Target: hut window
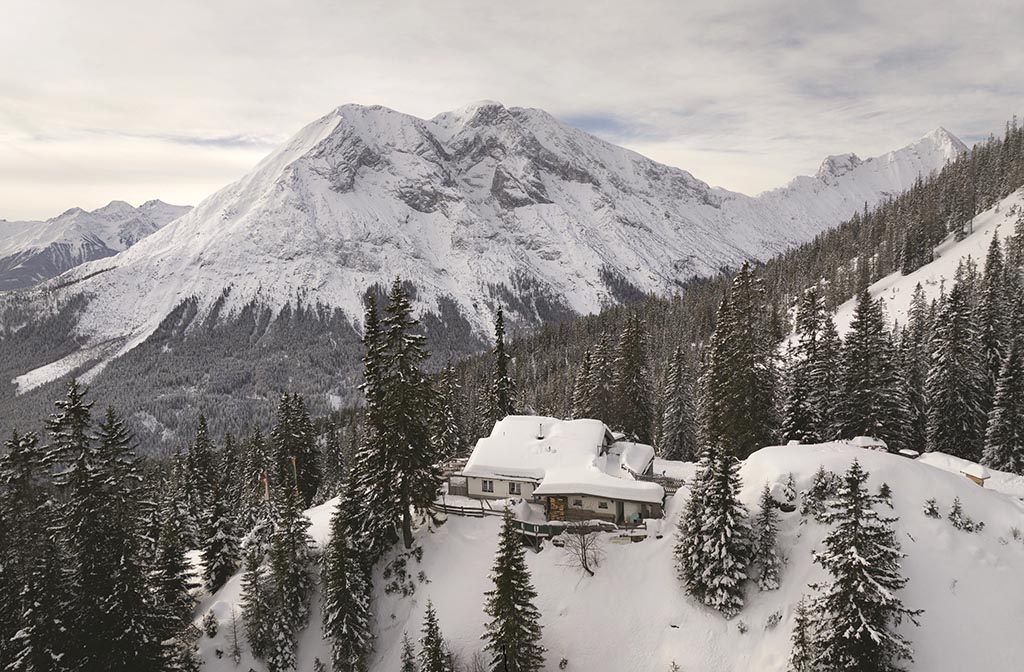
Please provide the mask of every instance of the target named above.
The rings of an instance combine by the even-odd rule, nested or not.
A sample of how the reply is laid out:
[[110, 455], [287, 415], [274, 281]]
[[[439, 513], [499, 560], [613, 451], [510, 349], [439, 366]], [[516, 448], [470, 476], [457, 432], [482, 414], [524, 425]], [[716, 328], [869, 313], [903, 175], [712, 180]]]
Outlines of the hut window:
[[493, 493], [494, 491], [494, 482], [491, 480], [482, 480], [482, 492]]
[[606, 501], [599, 501], [598, 506], [599, 509], [608, 509], [608, 502]]
[[581, 508], [583, 507], [583, 503], [582, 499], [573, 499], [572, 502], [572, 506]]
[[508, 487], [509, 485], [509, 494], [516, 495], [521, 495], [521, 484], [517, 482], [509, 482]]

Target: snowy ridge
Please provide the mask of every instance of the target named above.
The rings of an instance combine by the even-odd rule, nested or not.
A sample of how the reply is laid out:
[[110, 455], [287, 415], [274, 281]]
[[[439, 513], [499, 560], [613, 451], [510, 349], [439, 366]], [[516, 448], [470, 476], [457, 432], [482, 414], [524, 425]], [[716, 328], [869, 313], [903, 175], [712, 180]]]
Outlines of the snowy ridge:
[[[928, 300], [938, 297], [943, 287], [950, 288], [960, 261], [970, 256], [982, 268], [993, 235], [998, 231], [1002, 240], [1013, 232], [1015, 223], [1024, 208], [1024, 188], [1010, 195], [991, 208], [977, 215], [966, 228], [969, 233], [962, 241], [956, 241], [952, 233], [936, 248], [934, 260], [906, 276], [897, 271], [871, 285], [869, 289], [873, 298], [883, 298], [888, 318], [904, 325], [907, 321], [907, 315], [915, 288], [920, 283]], [[852, 298], [837, 308], [836, 325], [841, 335], [846, 333], [853, 318], [856, 298]]]
[[[63, 296], [86, 292], [93, 298], [77, 330], [87, 344], [122, 338], [125, 351], [144, 341], [182, 300], [195, 295], [202, 313], [227, 291], [227, 312], [254, 300], [275, 310], [292, 301], [318, 302], [339, 308], [358, 323], [366, 290], [400, 275], [415, 282], [419, 310], [436, 310], [441, 300], [451, 300], [478, 333], [487, 333], [500, 297], [511, 295], [577, 313], [591, 313], [617, 298], [612, 279], [642, 290], [666, 295], [694, 276], [708, 276], [748, 258], [763, 259], [806, 240], [945, 164], [964, 148], [953, 136], [938, 131], [901, 150], [862, 163], [842, 174], [796, 179], [790, 186], [755, 197], [714, 189], [682, 169], [668, 167], [564, 125], [543, 111], [483, 102], [424, 121], [380, 106], [345, 105], [309, 125], [258, 165], [250, 175], [212, 195], [186, 215], [117, 256], [80, 266], [46, 288]], [[539, 311], [513, 317], [532, 324], [546, 319]]]
[[0, 221], [0, 290], [24, 288], [57, 275], [81, 263], [113, 255], [128, 248], [190, 210], [190, 206], [174, 206], [155, 199], [136, 208], [123, 201], [114, 201], [103, 207], [90, 212], [75, 207], [47, 221]]
[[[936, 672], [1017, 670], [1024, 653], [1024, 641], [1016, 633], [1024, 608], [1017, 596], [1024, 594], [1024, 543], [1010, 534], [1024, 515], [1024, 487], [1000, 492], [1002, 485], [1021, 481], [997, 471], [985, 489], [959, 475], [917, 460], [857, 448], [845, 443], [764, 448], [743, 463], [741, 498], [755, 514], [759, 494], [765, 483], [780, 486], [792, 472], [799, 490], [809, 488], [819, 464], [841, 474], [856, 457], [870, 474], [869, 487], [875, 492], [883, 481], [892, 487], [894, 511], [897, 537], [907, 555], [901, 568], [910, 581], [900, 595], [907, 607], [924, 609], [920, 629], [907, 625], [901, 630], [915, 646], [915, 661], [909, 669]], [[556, 669], [562, 656], [569, 660], [568, 670], [664, 672], [674, 659], [682, 669], [712, 672], [781, 672], [786, 669], [793, 609], [809, 584], [826, 578], [823, 569], [811, 561], [828, 528], [811, 520], [802, 524], [799, 512], [781, 514], [779, 552], [786, 558], [779, 591], [760, 592], [751, 583], [743, 611], [732, 621], [686, 597], [676, 577], [672, 556], [677, 518], [687, 495], [685, 488], [667, 503], [663, 538], [622, 545], [604, 542], [605, 557], [592, 578], [567, 565], [563, 551], [549, 544], [539, 553], [526, 554], [541, 611], [548, 669]], [[398, 670], [403, 631], [417, 640], [427, 599], [434, 603], [444, 635], [464, 661], [482, 647], [483, 601], [501, 520], [452, 517], [437, 530], [419, 529], [416, 543], [424, 548], [423, 563], [409, 562], [413, 576], [422, 569], [429, 583], [419, 583], [413, 596], [387, 595], [378, 567], [374, 600], [377, 638], [369, 669]], [[220, 622], [218, 637], [199, 640], [207, 672], [266, 669], [252, 658], [244, 641], [241, 665], [214, 655], [215, 648], [227, 651], [231, 608], [240, 605], [240, 575], [236, 575], [216, 595], [205, 597], [196, 613], [196, 623], [211, 609]], [[300, 633], [297, 670], [311, 669], [316, 656], [327, 663], [330, 650], [320, 631], [318, 598], [314, 595], [310, 624]], [[980, 533], [957, 531], [945, 517], [955, 496], [960, 498], [965, 513], [986, 526]], [[323, 546], [334, 501], [309, 511], [314, 541]], [[690, 479], [694, 464], [659, 462], [657, 469]], [[932, 519], [923, 515], [924, 502], [935, 497], [942, 518]], [[768, 618], [778, 611], [779, 625], [767, 627]]]

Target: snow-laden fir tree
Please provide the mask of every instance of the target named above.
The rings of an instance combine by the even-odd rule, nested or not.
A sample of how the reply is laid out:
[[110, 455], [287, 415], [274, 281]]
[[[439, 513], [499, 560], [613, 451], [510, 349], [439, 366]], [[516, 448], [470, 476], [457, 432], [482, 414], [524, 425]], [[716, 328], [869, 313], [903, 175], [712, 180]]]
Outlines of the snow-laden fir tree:
[[313, 542], [308, 533], [311, 522], [302, 512], [301, 506], [302, 496], [294, 486], [281, 488], [274, 502], [273, 530], [271, 536], [269, 557], [272, 612], [270, 618], [271, 641], [267, 652], [266, 661], [271, 670], [288, 670], [293, 666], [297, 632], [304, 627], [308, 619], [309, 600], [312, 588], [312, 550]]
[[1020, 338], [1015, 338], [1012, 342], [1005, 360], [995, 393], [992, 409], [989, 414], [982, 462], [993, 469], [1024, 475], [1024, 353]]
[[815, 624], [811, 610], [807, 601], [803, 596], [794, 609], [794, 623], [791, 638], [791, 648], [786, 672], [817, 672], [816, 661], [816, 649]]
[[[21, 614], [20, 603], [22, 579], [26, 574], [17, 561], [13, 551], [15, 544], [15, 536], [8, 520], [8, 514], [0, 502], [0, 669], [6, 669], [13, 661], [15, 648], [13, 640], [20, 627]], [[4, 493], [0, 489], [0, 497]]]
[[603, 332], [592, 352], [586, 387], [586, 402], [582, 405], [589, 413], [585, 416], [578, 416], [598, 419], [607, 422], [615, 415], [614, 407], [615, 401], [615, 376], [613, 368], [614, 354], [614, 347], [608, 334]]
[[282, 396], [279, 401], [277, 415], [277, 423], [271, 434], [274, 458], [271, 487], [276, 488], [294, 487], [298, 489], [303, 509], [310, 506], [321, 484], [320, 460], [317, 450], [315, 433], [302, 396], [295, 394]]
[[766, 483], [762, 491], [759, 502], [760, 510], [755, 521], [754, 532], [753, 561], [759, 571], [758, 580], [758, 586], [762, 591], [778, 589], [780, 584], [781, 563], [777, 546], [777, 539], [779, 519], [776, 503], [769, 487]]
[[612, 426], [646, 444], [651, 443], [653, 424], [653, 413], [652, 386], [649, 369], [647, 349], [647, 326], [636, 314], [627, 317], [616, 348], [612, 367], [615, 379], [614, 406], [615, 413], [611, 421]]
[[267, 573], [263, 555], [256, 545], [248, 545], [244, 552], [244, 571], [241, 584], [242, 615], [245, 627], [246, 638], [254, 657], [261, 659], [266, 657], [271, 641], [271, 612], [273, 607], [270, 598]]
[[661, 442], [660, 449], [661, 457], [668, 460], [691, 461], [697, 457], [696, 422], [696, 409], [690, 386], [690, 373], [683, 350], [677, 347], [669, 363], [664, 391], [664, 408], [661, 420]]
[[457, 373], [450, 359], [434, 382], [434, 403], [431, 409], [431, 441], [435, 449], [438, 460], [446, 460], [463, 453], [463, 442], [464, 430], [461, 418], [461, 410], [465, 406]]
[[268, 499], [269, 489], [268, 473], [272, 462], [269, 449], [262, 432], [257, 425], [245, 442], [240, 470], [240, 481], [239, 486], [241, 497], [240, 530], [244, 532], [259, 526], [269, 525], [269, 503]]
[[492, 373], [490, 385], [483, 399], [483, 428], [485, 433], [489, 433], [494, 424], [508, 415], [515, 414], [516, 398], [516, 385], [510, 371], [510, 362], [511, 358], [507, 351], [505, 339], [505, 327], [503, 309], [499, 305], [495, 321], [495, 335], [494, 346], [491, 353]]
[[817, 522], [824, 522], [827, 514], [829, 501], [833, 498], [837, 490], [836, 475], [825, 469], [823, 465], [819, 465], [812, 480], [812, 486], [802, 495], [800, 512], [802, 516], [811, 515]]
[[909, 413], [904, 390], [900, 382], [894, 359], [893, 345], [888, 331], [881, 301], [873, 299], [865, 288], [858, 294], [854, 315], [843, 349], [842, 395], [836, 410], [837, 433], [838, 438], [852, 438], [858, 436], [870, 436], [886, 441], [891, 452], [897, 450], [902, 446], [903, 433]]
[[197, 530], [199, 537], [189, 540], [197, 543], [208, 537], [210, 531], [207, 526], [209, 513], [212, 507], [211, 497], [216, 480], [214, 447], [210, 438], [207, 421], [204, 415], [200, 415], [193, 443], [189, 446], [186, 456], [186, 472], [184, 485], [190, 519], [189, 527]]
[[416, 652], [407, 632], [403, 633], [400, 672], [418, 672]]
[[789, 354], [782, 428], [784, 441], [799, 441], [803, 443], [817, 443], [829, 437], [827, 420], [835, 377], [824, 377], [826, 363], [821, 361], [831, 355], [826, 333], [828, 315], [818, 286], [814, 285], [804, 291], [797, 305], [795, 325], [796, 340]]
[[420, 665], [420, 672], [453, 672], [451, 662], [439, 624], [436, 612], [431, 601], [428, 600], [421, 634], [419, 659]]
[[744, 602], [744, 585], [748, 577], [747, 570], [751, 560], [751, 533], [748, 509], [738, 500], [742, 485], [739, 475], [739, 462], [730, 453], [719, 451], [712, 462], [712, 469], [705, 492], [705, 497], [702, 537], [703, 541], [699, 569], [704, 589], [703, 603], [721, 612], [728, 618], [732, 618], [742, 609]]
[[38, 510], [47, 501], [45, 475], [44, 452], [35, 433], [18, 434], [15, 430], [4, 445], [6, 453], [0, 456], [0, 507], [6, 519], [6, 526], [9, 542], [4, 549], [8, 564], [5, 568], [5, 578], [17, 587], [24, 585], [30, 567], [34, 560], [36, 545], [47, 532], [42, 517], [36, 515]]
[[892, 527], [896, 519], [881, 517], [874, 509], [877, 499], [866, 487], [868, 475], [855, 460], [842, 479], [839, 491], [825, 520], [833, 527], [823, 542], [824, 550], [813, 557], [831, 575], [831, 580], [815, 587], [820, 592], [815, 601], [815, 610], [819, 617], [817, 633], [818, 667], [822, 672], [843, 672], [854, 669], [865, 672], [888, 672], [899, 669], [900, 661], [913, 659], [910, 643], [895, 630], [905, 617], [915, 623], [920, 612], [907, 609], [896, 594], [907, 582], [900, 570], [901, 552]]
[[205, 541], [202, 552], [204, 570], [203, 575], [207, 588], [212, 592], [219, 590], [236, 571], [239, 564], [240, 544], [235, 524], [235, 510], [231, 508], [229, 476], [226, 472], [211, 494], [212, 506], [207, 527], [210, 531], [210, 535]]
[[953, 287], [946, 297], [940, 312], [933, 340], [933, 356], [926, 389], [929, 406], [927, 447], [929, 451], [937, 451], [975, 461], [980, 460], [985, 419], [983, 410], [984, 382], [978, 354], [977, 335], [969, 293], [970, 287], [965, 275], [965, 266], [961, 264]]
[[818, 398], [820, 422], [818, 434], [821, 440], [837, 439], [838, 425], [837, 413], [842, 395], [842, 342], [839, 336], [832, 312], [826, 312], [822, 321], [814, 360], [809, 368], [810, 388], [814, 390]]
[[541, 644], [542, 632], [540, 621], [540, 612], [535, 605], [537, 594], [533, 586], [520, 537], [514, 526], [511, 510], [506, 509], [494, 563], [490, 577], [494, 585], [493, 589], [486, 592], [485, 612], [491, 619], [486, 625], [482, 638], [486, 643], [485, 649], [490, 655], [490, 669], [495, 671], [524, 672], [537, 672], [544, 667], [544, 649]]
[[160, 505], [160, 528], [153, 569], [153, 583], [165, 641], [175, 639], [190, 623], [192, 610], [195, 604], [192, 591], [197, 585], [192, 578], [191, 566], [186, 556], [187, 546], [184, 532], [189, 513], [186, 502], [169, 488]]
[[1009, 342], [1008, 314], [1004, 280], [1006, 272], [998, 231], [993, 234], [987, 254], [979, 301], [975, 311], [978, 331], [979, 358], [981, 363], [983, 380], [982, 409], [986, 417], [992, 407], [1001, 372], [1004, 359], [1007, 353]]
[[367, 656], [371, 649], [372, 635], [370, 624], [370, 581], [358, 549], [349, 538], [348, 519], [341, 507], [351, 503], [346, 499], [332, 514], [329, 539], [322, 558], [321, 578], [322, 594], [322, 624], [324, 637], [330, 641], [332, 668], [335, 672], [360, 672], [365, 669]]
[[776, 410], [777, 369], [776, 364], [776, 340], [769, 323], [763, 286], [748, 264], [744, 264], [719, 308], [715, 331], [706, 354], [706, 364], [702, 380], [703, 400], [701, 411], [703, 440], [741, 458], [760, 448], [773, 443], [779, 423]]
[[678, 520], [674, 555], [678, 576], [688, 594], [703, 602], [707, 589], [703, 576], [704, 548], [703, 528], [708, 489], [713, 469], [712, 464], [716, 453], [707, 447], [702, 454], [695, 475], [690, 484], [689, 495], [683, 511]]
[[589, 349], [585, 351], [575, 376], [571, 404], [571, 417], [575, 419], [597, 417], [590, 394], [592, 363], [591, 351]]

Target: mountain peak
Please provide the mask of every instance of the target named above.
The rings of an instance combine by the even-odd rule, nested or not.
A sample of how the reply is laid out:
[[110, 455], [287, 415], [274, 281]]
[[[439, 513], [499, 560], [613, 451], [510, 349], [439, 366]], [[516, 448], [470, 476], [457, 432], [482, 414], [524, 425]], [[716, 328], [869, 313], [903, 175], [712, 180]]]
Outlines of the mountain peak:
[[846, 153], [842, 154], [826, 156], [815, 175], [820, 180], [827, 183], [850, 172], [864, 163], [855, 153]]
[[968, 151], [968, 147], [956, 136], [942, 126], [939, 126], [921, 138], [916, 145], [922, 145], [927, 144], [946, 152], [951, 155], [956, 155]]

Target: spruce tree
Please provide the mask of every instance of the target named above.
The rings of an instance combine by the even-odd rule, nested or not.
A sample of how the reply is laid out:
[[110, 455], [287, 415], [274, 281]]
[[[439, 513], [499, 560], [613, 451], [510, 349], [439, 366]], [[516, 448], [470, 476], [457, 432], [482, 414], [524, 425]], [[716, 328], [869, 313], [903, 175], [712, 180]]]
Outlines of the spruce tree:
[[905, 617], [915, 623], [920, 612], [906, 609], [896, 594], [908, 581], [900, 573], [901, 552], [892, 527], [895, 518], [883, 518], [875, 511], [876, 497], [870, 494], [866, 486], [868, 475], [855, 460], [843, 478], [837, 497], [826, 519], [833, 527], [824, 541], [824, 551], [815, 554], [815, 559], [832, 577], [831, 582], [814, 587], [822, 592], [815, 601], [815, 610], [820, 616], [817, 638], [819, 652], [816, 660], [822, 672], [838, 672], [854, 669], [866, 672], [887, 672], [898, 669], [899, 660], [912, 660], [912, 650], [907, 640], [895, 631]]
[[615, 417], [614, 403], [615, 381], [613, 368], [614, 354], [614, 348], [607, 333], [603, 333], [599, 339], [592, 352], [590, 369], [586, 385], [586, 403], [587, 417], [608, 423]]
[[408, 636], [408, 633], [403, 633], [400, 672], [418, 672], [417, 661], [416, 654], [412, 643]]
[[704, 528], [705, 510], [714, 463], [716, 456], [713, 450], [706, 448], [702, 454], [695, 475], [690, 484], [689, 495], [678, 521], [674, 554], [678, 577], [689, 595], [702, 602], [707, 592], [707, 586], [703, 573], [705, 563]]
[[212, 507], [212, 493], [216, 476], [215, 472], [214, 449], [209, 433], [207, 421], [204, 415], [200, 415], [194, 441], [189, 447], [186, 460], [186, 475], [184, 483], [190, 518], [190, 528], [197, 531], [199, 537], [189, 540], [197, 543], [208, 536], [210, 532], [207, 526], [209, 513]]
[[983, 458], [983, 463], [994, 469], [1024, 475], [1024, 354], [1020, 338], [1015, 338], [1012, 342], [999, 379], [994, 398], [992, 409], [989, 414]]
[[202, 552], [205, 584], [211, 593], [219, 590], [236, 571], [239, 564], [239, 543], [234, 518], [234, 511], [230, 507], [230, 484], [226, 473], [212, 494], [213, 508], [209, 515], [208, 527], [211, 531], [210, 536], [205, 542]]
[[462, 393], [457, 373], [450, 359], [437, 378], [435, 384], [434, 403], [431, 409], [431, 441], [435, 449], [438, 460], [445, 461], [463, 453], [462, 439], [464, 434], [460, 412], [463, 406]]
[[777, 547], [778, 519], [777, 505], [772, 496], [767, 483], [762, 490], [759, 504], [760, 510], [755, 523], [754, 563], [759, 569], [758, 584], [761, 591], [779, 589], [781, 564]]
[[246, 637], [254, 657], [261, 659], [265, 658], [271, 643], [271, 617], [272, 605], [270, 599], [267, 574], [261, 551], [254, 545], [249, 545], [245, 550], [244, 572], [241, 583], [242, 614], [245, 627]]
[[970, 291], [961, 265], [957, 281], [947, 296], [939, 315], [934, 338], [932, 365], [927, 380], [927, 396], [929, 404], [927, 450], [941, 452], [976, 461], [980, 459], [983, 441], [984, 419], [983, 407], [984, 383], [981, 367], [977, 354], [977, 338], [968, 292]]
[[909, 412], [903, 388], [900, 384], [894, 357], [893, 345], [888, 333], [882, 303], [872, 298], [865, 288], [858, 295], [853, 319], [843, 349], [842, 395], [836, 415], [838, 437], [849, 439], [859, 436], [870, 436], [886, 441], [891, 452], [902, 448], [903, 434]]
[[273, 607], [270, 617], [271, 639], [266, 658], [269, 667], [273, 670], [287, 670], [293, 666], [297, 632], [304, 627], [308, 619], [309, 600], [312, 588], [312, 578], [311, 571], [313, 542], [308, 533], [310, 522], [303, 514], [301, 508], [301, 493], [293, 486], [282, 488], [275, 499], [273, 507], [273, 529], [271, 534], [269, 555], [270, 571], [271, 603]]
[[992, 407], [1001, 372], [1003, 361], [1007, 353], [1009, 326], [1007, 322], [1007, 303], [1004, 293], [1005, 265], [997, 231], [992, 238], [986, 259], [985, 269], [980, 298], [976, 309], [979, 351], [978, 355], [982, 370], [982, 410], [986, 418]]
[[276, 424], [271, 435], [274, 457], [271, 486], [275, 488], [298, 488], [302, 508], [308, 508], [320, 487], [322, 478], [320, 470], [320, 463], [313, 426], [301, 395], [282, 395], [279, 401]]
[[746, 262], [734, 279], [728, 295], [719, 308], [715, 331], [708, 349], [702, 384], [703, 391], [702, 426], [705, 442], [713, 444], [741, 458], [774, 442], [779, 422], [775, 408], [777, 381], [775, 336], [770, 329], [762, 284]]
[[366, 658], [371, 649], [372, 637], [370, 626], [370, 581], [358, 548], [350, 539], [346, 513], [342, 509], [344, 502], [332, 514], [329, 539], [322, 559], [321, 580], [323, 596], [323, 634], [331, 643], [333, 672], [359, 672], [365, 669]]
[[791, 639], [791, 649], [788, 661], [787, 672], [817, 672], [816, 661], [817, 654], [813, 615], [806, 599], [802, 597], [794, 610], [794, 624]]
[[419, 659], [421, 672], [453, 672], [450, 657], [446, 649], [444, 640], [432, 602], [428, 600], [425, 614], [420, 642], [420, 652]]
[[485, 632], [481, 639], [486, 641], [485, 650], [491, 655], [490, 669], [495, 671], [524, 672], [538, 672], [544, 666], [544, 649], [541, 643], [542, 634], [539, 611], [534, 603], [537, 595], [532, 583], [520, 537], [514, 526], [511, 509], [506, 509], [498, 548], [490, 577], [495, 587], [486, 593], [485, 612], [491, 619], [485, 626]]
[[185, 521], [189, 516], [186, 503], [172, 492], [167, 492], [160, 506], [160, 529], [153, 570], [154, 590], [165, 639], [172, 639], [188, 626], [194, 604], [192, 590], [198, 587], [192, 578], [190, 566], [186, 556]]
[[484, 417], [485, 428], [488, 433], [495, 423], [507, 416], [515, 414], [516, 398], [516, 387], [515, 382], [509, 370], [510, 356], [506, 350], [504, 315], [500, 305], [497, 311], [495, 323], [495, 343], [491, 353], [492, 365], [492, 375], [490, 385], [485, 398]]
[[816, 443], [827, 438], [826, 416], [830, 390], [826, 388], [833, 382], [822, 379], [822, 359], [830, 354], [822, 348], [827, 347], [825, 331], [827, 314], [819, 289], [816, 285], [805, 290], [798, 303], [795, 323], [796, 341], [790, 352], [787, 380], [787, 393], [783, 418], [783, 440], [805, 443]]
[[703, 602], [723, 613], [729, 619], [739, 613], [744, 604], [743, 587], [747, 578], [747, 568], [751, 559], [751, 532], [747, 509], [739, 500], [741, 481], [738, 473], [739, 463], [732, 455], [724, 451], [718, 451], [713, 460], [705, 494], [702, 537], [704, 546], [701, 551], [699, 569], [704, 587]]
[[593, 419], [597, 417], [591, 394], [592, 358], [589, 348], [585, 353], [577, 370], [573, 388], [571, 407], [571, 417], [575, 419], [586, 418]]
[[661, 443], [660, 447], [661, 457], [668, 460], [691, 461], [697, 457], [696, 422], [696, 410], [690, 387], [689, 371], [683, 350], [677, 347], [669, 363], [664, 392], [664, 409], [661, 420]]
[[647, 325], [635, 314], [627, 317], [616, 348], [613, 362], [615, 411], [612, 421], [613, 428], [620, 430], [628, 436], [636, 437], [638, 442], [650, 444], [653, 425], [652, 394], [647, 351]]

